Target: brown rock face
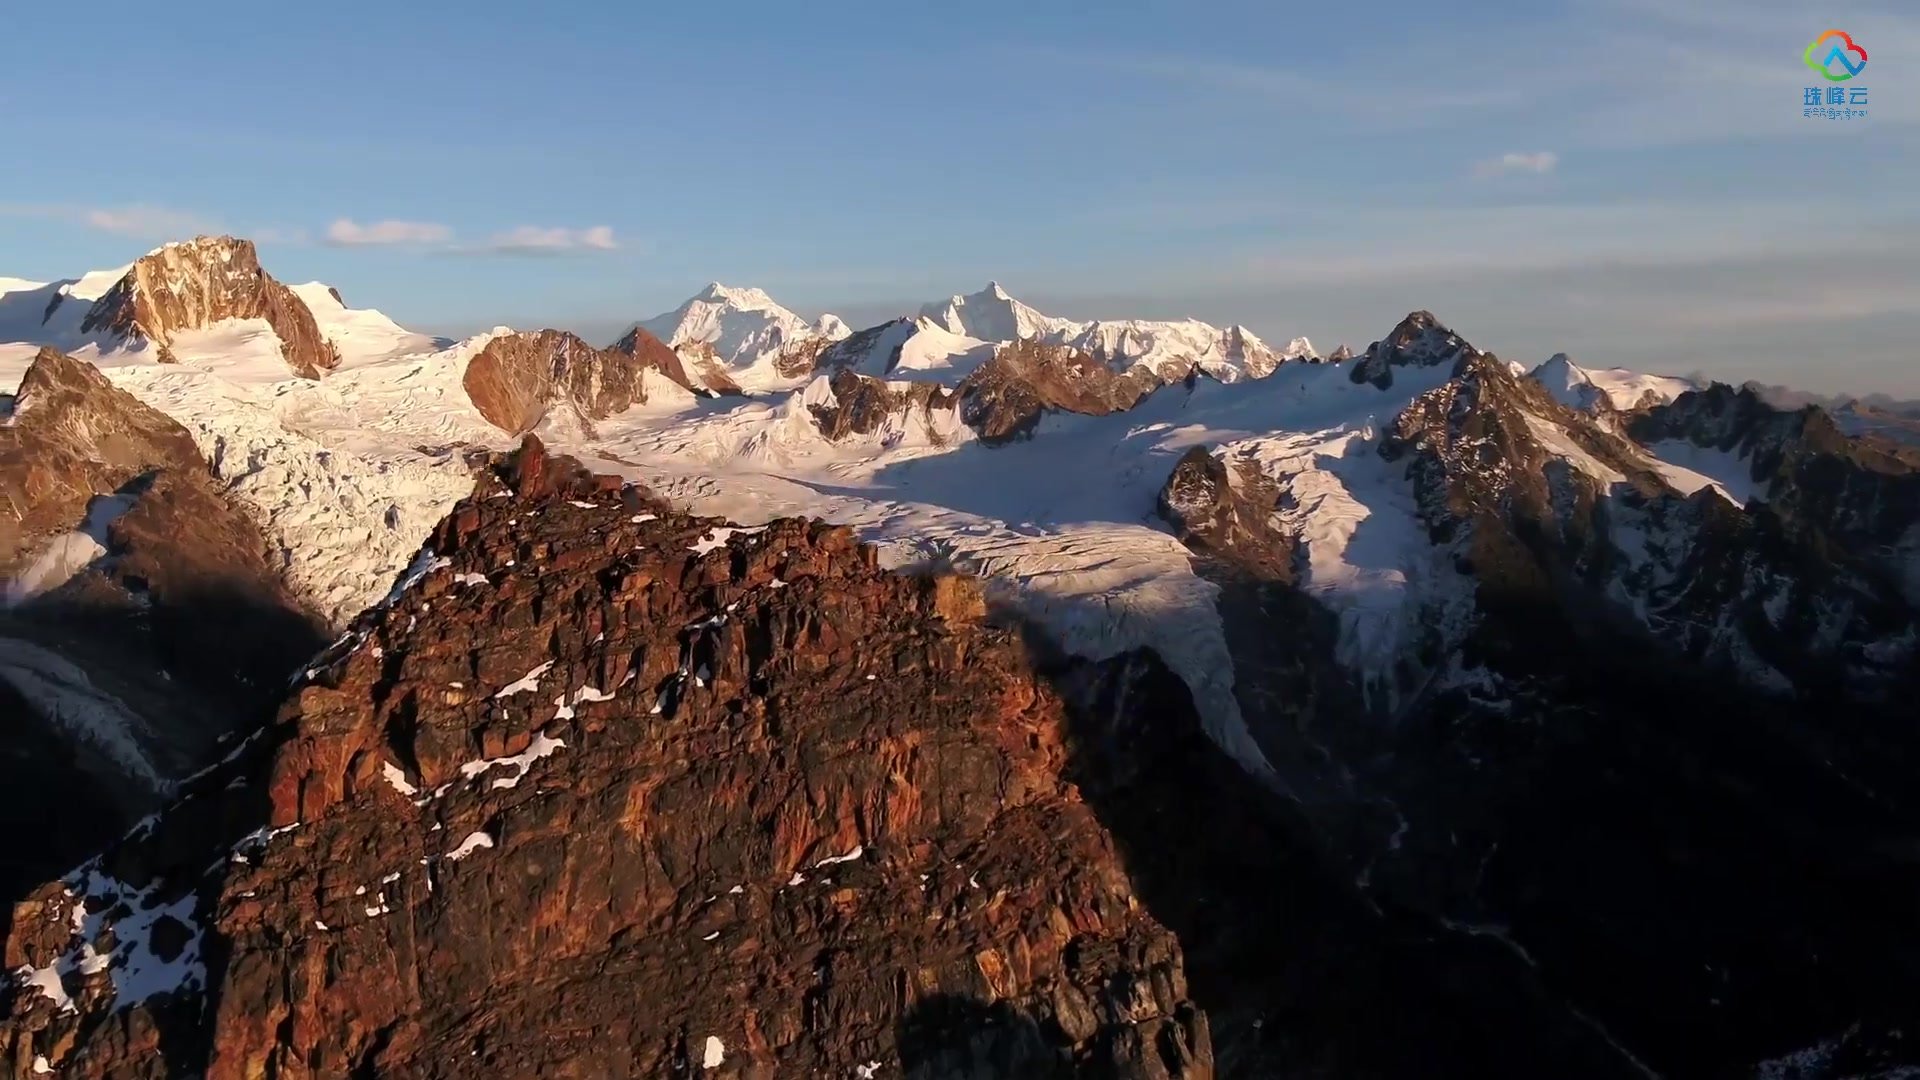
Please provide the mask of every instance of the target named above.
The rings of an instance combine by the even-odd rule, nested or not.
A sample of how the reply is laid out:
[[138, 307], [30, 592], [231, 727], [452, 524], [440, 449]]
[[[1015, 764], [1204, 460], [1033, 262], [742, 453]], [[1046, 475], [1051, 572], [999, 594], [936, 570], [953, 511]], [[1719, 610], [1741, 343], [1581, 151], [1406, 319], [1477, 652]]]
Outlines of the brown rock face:
[[[141, 835], [17, 907], [5, 963], [54, 973], [75, 1007], [63, 1013], [40, 985], [23, 988], [0, 1027], [0, 1061], [23, 1072], [39, 1056], [62, 1076], [336, 1077], [987, 1076], [1212, 1077], [1207, 1020], [1188, 1000], [1178, 943], [1140, 907], [1108, 835], [1066, 779], [1066, 706], [1035, 674], [1016, 635], [982, 624], [984, 606], [970, 581], [891, 575], [846, 529], [793, 519], [745, 530], [673, 513], [641, 491], [598, 480], [528, 448], [450, 515], [395, 598], [314, 666], [273, 725]], [[59, 961], [87, 940], [114, 958], [171, 957], [151, 999], [117, 1002], [113, 977]]]
[[1277, 485], [1252, 462], [1227, 463], [1199, 445], [1184, 453], [1159, 495], [1158, 512], [1174, 529], [1176, 535], [1197, 554], [1231, 560], [1262, 580], [1291, 584], [1294, 579], [1293, 561], [1296, 545], [1294, 539], [1272, 526], [1271, 519], [1280, 496]]
[[13, 576], [30, 553], [50, 536], [73, 529], [84, 518], [89, 502], [153, 468], [203, 462], [190, 436], [178, 424], [112, 385], [95, 366], [45, 347], [37, 355], [18, 388], [10, 424], [0, 425], [0, 476], [9, 510], [0, 520], [0, 569]]
[[1130, 408], [1159, 385], [1154, 376], [1138, 368], [1119, 375], [1093, 356], [1069, 347], [1022, 340], [998, 349], [993, 359], [967, 377], [960, 388], [965, 421], [979, 432], [983, 441], [991, 444], [1028, 436], [1045, 413], [1056, 410], [1089, 415], [1102, 415]]
[[611, 347], [609, 351], [630, 357], [643, 368], [650, 368], [659, 372], [672, 382], [695, 393], [727, 395], [740, 393], [739, 387], [716, 365], [698, 365], [691, 373], [679, 354], [646, 329], [637, 325]]
[[911, 383], [898, 390], [879, 379], [840, 368], [830, 379], [835, 401], [831, 406], [813, 405], [810, 411], [823, 435], [830, 440], [838, 440], [852, 434], [868, 435], [881, 427], [889, 415], [897, 412], [923, 416], [930, 410], [952, 407], [955, 395], [932, 383]]
[[170, 244], [136, 261], [127, 274], [92, 306], [82, 323], [83, 332], [106, 331], [124, 340], [144, 339], [152, 342], [162, 363], [174, 360], [169, 347], [176, 332], [204, 328], [225, 319], [266, 319], [280, 339], [288, 368], [301, 377], [316, 378], [341, 362], [336, 347], [323, 337], [305, 303], [261, 268], [252, 242], [231, 237], [201, 237], [189, 242]]
[[774, 368], [781, 375], [791, 377], [813, 373], [824, 365], [828, 354], [837, 343], [832, 339], [822, 336], [811, 336], [788, 345], [774, 358]]
[[536, 427], [555, 407], [571, 410], [584, 422], [606, 418], [646, 400], [642, 371], [651, 366], [672, 378], [671, 372], [638, 341], [630, 351], [596, 349], [569, 332], [548, 329], [536, 332], [514, 332], [496, 337], [469, 361], [462, 383], [474, 405], [491, 424], [515, 435]]

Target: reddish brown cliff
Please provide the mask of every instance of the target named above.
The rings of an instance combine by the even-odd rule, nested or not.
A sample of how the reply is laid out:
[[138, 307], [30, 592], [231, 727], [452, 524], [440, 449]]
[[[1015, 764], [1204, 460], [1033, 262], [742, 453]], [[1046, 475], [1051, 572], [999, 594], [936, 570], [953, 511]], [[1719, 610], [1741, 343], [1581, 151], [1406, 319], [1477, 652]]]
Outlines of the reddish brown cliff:
[[510, 332], [495, 337], [469, 361], [462, 384], [476, 407], [489, 422], [513, 435], [529, 431], [557, 409], [572, 413], [583, 423], [606, 418], [646, 400], [643, 372], [651, 363], [641, 353], [597, 349], [570, 332], [549, 329], [536, 332]]
[[631, 357], [642, 367], [656, 370], [673, 383], [696, 393], [724, 395], [740, 393], [739, 388], [707, 349], [705, 357], [697, 357], [693, 371], [689, 371], [681, 355], [643, 327], [637, 325], [611, 347], [609, 351]]
[[192, 241], [170, 244], [137, 260], [121, 280], [94, 303], [81, 324], [84, 332], [104, 332], [125, 341], [150, 340], [163, 363], [174, 359], [170, 346], [178, 332], [204, 328], [229, 319], [264, 319], [280, 339], [283, 357], [294, 374], [313, 379], [341, 362], [336, 347], [322, 335], [309, 309], [292, 291], [270, 276], [261, 266], [252, 242], [231, 237], [199, 237]]
[[1139, 906], [1109, 837], [1066, 779], [1065, 711], [1011, 633], [985, 626], [982, 598], [970, 580], [891, 575], [845, 529], [791, 519], [748, 530], [676, 514], [636, 490], [524, 452], [505, 472], [512, 496], [484, 489], [452, 512], [393, 601], [312, 666], [270, 730], [218, 768], [154, 827], [18, 907], [4, 963], [35, 974], [0, 1027], [0, 1061], [23, 1072], [41, 1058], [62, 1076], [462, 1076], [1212, 1076], [1206, 1020], [1188, 1001], [1178, 943]]

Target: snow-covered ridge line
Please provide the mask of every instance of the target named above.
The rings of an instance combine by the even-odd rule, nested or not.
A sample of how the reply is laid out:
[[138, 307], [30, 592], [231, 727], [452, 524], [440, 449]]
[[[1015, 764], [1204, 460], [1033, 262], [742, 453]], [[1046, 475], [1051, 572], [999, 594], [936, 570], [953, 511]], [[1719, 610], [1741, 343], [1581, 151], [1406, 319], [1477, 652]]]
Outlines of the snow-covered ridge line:
[[1670, 402], [1681, 394], [1700, 388], [1694, 381], [1675, 377], [1645, 374], [1621, 368], [1595, 369], [1578, 366], [1564, 353], [1557, 353], [1530, 373], [1531, 378], [1542, 385], [1560, 403], [1581, 411], [1615, 410], [1622, 411]]
[[1221, 381], [1265, 377], [1283, 362], [1320, 359], [1306, 337], [1296, 337], [1283, 349], [1275, 350], [1243, 326], [1218, 327], [1193, 319], [1166, 321], [1128, 319], [1079, 321], [1047, 315], [1013, 297], [997, 282], [990, 282], [983, 290], [923, 305], [918, 315], [946, 333], [979, 341], [1004, 343], [1022, 339], [1070, 346], [1097, 356], [1119, 371], [1141, 365], [1164, 377], [1180, 377], [1188, 365], [1197, 365], [1202, 372]]

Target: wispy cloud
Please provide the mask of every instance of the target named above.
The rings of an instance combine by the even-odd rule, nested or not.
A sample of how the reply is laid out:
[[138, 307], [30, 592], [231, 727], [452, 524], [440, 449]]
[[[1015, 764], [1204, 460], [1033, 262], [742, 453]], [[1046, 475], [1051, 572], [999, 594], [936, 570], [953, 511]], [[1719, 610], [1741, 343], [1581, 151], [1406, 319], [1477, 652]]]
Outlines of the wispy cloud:
[[1294, 108], [1305, 100], [1348, 120], [1365, 120], [1393, 128], [1413, 125], [1437, 113], [1463, 112], [1520, 105], [1529, 99], [1527, 88], [1508, 82], [1492, 82], [1470, 89], [1437, 89], [1427, 81], [1416, 95], [1404, 93], [1389, 80], [1354, 81], [1330, 96], [1324, 78], [1290, 68], [1223, 61], [1217, 56], [1176, 53], [1129, 53], [1026, 43], [1002, 47], [997, 51], [1019, 61], [1033, 61], [1105, 75], [1159, 80], [1241, 99], [1265, 99]]
[[542, 256], [619, 250], [613, 227], [603, 224], [581, 228], [521, 225], [496, 233], [482, 243], [457, 243], [454, 230], [445, 224], [397, 220], [383, 220], [362, 224], [350, 218], [340, 218], [328, 225], [323, 238], [328, 245], [344, 247], [394, 246], [415, 248], [440, 254], [475, 255]]
[[613, 251], [619, 247], [610, 226], [600, 225], [579, 229], [522, 225], [493, 236], [486, 245], [476, 250], [483, 253], [519, 255], [549, 255], [588, 251]]
[[221, 232], [217, 222], [192, 212], [146, 204], [92, 207], [72, 204], [0, 204], [0, 216], [18, 217], [67, 222], [105, 233], [149, 239], [180, 239], [199, 234]]
[[1558, 155], [1552, 151], [1514, 152], [1509, 151], [1497, 157], [1475, 163], [1473, 170], [1475, 177], [1488, 178], [1517, 173], [1541, 175], [1554, 171], [1559, 161]]
[[85, 224], [90, 228], [119, 235], [142, 237], [176, 237], [220, 231], [216, 224], [193, 213], [148, 205], [134, 205], [125, 207], [89, 209], [85, 215]]
[[432, 246], [448, 243], [454, 234], [449, 227], [442, 224], [396, 220], [383, 220], [362, 225], [349, 218], [341, 218], [332, 222], [326, 230], [325, 239], [329, 245], [346, 247], [365, 246]]

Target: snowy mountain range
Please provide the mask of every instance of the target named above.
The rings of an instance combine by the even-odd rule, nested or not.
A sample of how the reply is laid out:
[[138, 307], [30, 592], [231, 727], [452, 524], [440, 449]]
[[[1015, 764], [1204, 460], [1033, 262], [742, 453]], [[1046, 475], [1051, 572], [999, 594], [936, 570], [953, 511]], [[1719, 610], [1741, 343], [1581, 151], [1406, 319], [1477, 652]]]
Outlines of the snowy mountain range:
[[[991, 608], [1022, 619], [1063, 654], [1095, 663], [1151, 654], [1178, 678], [1211, 741], [1283, 804], [1358, 893], [1516, 955], [1632, 1061], [1673, 1069], [1748, 1064], [1843, 1033], [1856, 1014], [1880, 1037], [1878, 988], [1902, 978], [1805, 888], [1744, 860], [1695, 850], [1657, 872], [1690, 883], [1725, 875], [1821, 909], [1815, 939], [1858, 979], [1828, 997], [1770, 975], [1717, 997], [1674, 982], [1767, 952], [1761, 917], [1675, 915], [1644, 941], [1620, 930], [1647, 897], [1595, 893], [1529, 814], [1560, 814], [1628, 845], [1647, 841], [1652, 800], [1707, 800], [1730, 830], [1765, 816], [1741, 784], [1809, 785], [1835, 821], [1906, 820], [1899, 762], [1920, 733], [1886, 728], [1920, 689], [1920, 455], [1821, 408], [1779, 409], [1746, 389], [1551, 359], [1530, 368], [1482, 351], [1428, 312], [1413, 312], [1362, 352], [1321, 357], [1303, 336], [1275, 349], [1246, 329], [1191, 321], [1071, 320], [1042, 314], [993, 283], [870, 328], [799, 316], [760, 290], [713, 284], [604, 348], [561, 331], [497, 329], [458, 343], [418, 336], [319, 283], [282, 287], [241, 240], [207, 238], [154, 251], [130, 266], [46, 284], [0, 277], [0, 394], [50, 374], [49, 346], [99, 369], [113, 388], [185, 429], [215, 490], [256, 528], [281, 587], [335, 632], [384, 599], [455, 503], [473, 488], [473, 461], [530, 433], [595, 470], [638, 482], [667, 503], [753, 527], [786, 516], [850, 525], [888, 567], [943, 566], [978, 577]], [[20, 519], [6, 568], [11, 606], [30, 611], [80, 590], [107, 544], [51, 559], [99, 530], [77, 520], [30, 526]], [[1582, 808], [1555, 781], [1582, 752], [1658, 764], [1630, 781], [1592, 781]], [[1734, 736], [1789, 747], [1701, 764], [1729, 735], [1697, 712], [1715, 693], [1755, 723]], [[16, 428], [47, 391], [8, 398], [5, 428]], [[25, 443], [0, 473], [19, 488], [33, 457]], [[1654, 1008], [1632, 989], [1667, 980]], [[1589, 926], [1583, 903], [1616, 904]], [[185, 765], [150, 763], [170, 783]]]

